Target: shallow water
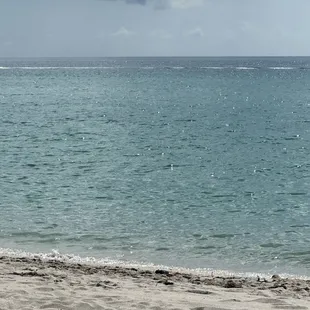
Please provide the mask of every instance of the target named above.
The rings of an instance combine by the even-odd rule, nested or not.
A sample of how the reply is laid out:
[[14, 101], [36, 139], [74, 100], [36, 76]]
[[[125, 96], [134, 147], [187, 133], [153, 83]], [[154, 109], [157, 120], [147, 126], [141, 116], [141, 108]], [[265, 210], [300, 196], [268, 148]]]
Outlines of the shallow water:
[[237, 271], [281, 272], [310, 275], [309, 181], [310, 177], [309, 147], [310, 101], [310, 58], [132, 58], [128, 59], [0, 59], [0, 156], [1, 160], [0, 199], [0, 246], [36, 252], [57, 249], [62, 252], [90, 256], [195, 268], [227, 269]]

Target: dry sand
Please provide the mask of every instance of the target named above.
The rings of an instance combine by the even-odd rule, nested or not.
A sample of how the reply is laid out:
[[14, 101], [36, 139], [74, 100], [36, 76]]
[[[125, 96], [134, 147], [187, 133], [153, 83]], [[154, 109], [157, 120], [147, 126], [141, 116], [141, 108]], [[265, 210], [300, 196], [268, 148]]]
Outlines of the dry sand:
[[72, 309], [88, 310], [93, 309], [122, 309], [181, 310], [185, 309], [198, 310], [215, 310], [236, 309], [240, 310], [257, 309], [310, 309], [310, 280], [284, 279], [276, 276], [268, 279], [206, 276], [187, 273], [181, 273], [171, 270], [149, 270], [111, 266], [97, 266], [63, 262], [55, 260], [43, 261], [41, 259], [0, 257], [0, 310], [17, 309], [61, 309], [65, 310]]

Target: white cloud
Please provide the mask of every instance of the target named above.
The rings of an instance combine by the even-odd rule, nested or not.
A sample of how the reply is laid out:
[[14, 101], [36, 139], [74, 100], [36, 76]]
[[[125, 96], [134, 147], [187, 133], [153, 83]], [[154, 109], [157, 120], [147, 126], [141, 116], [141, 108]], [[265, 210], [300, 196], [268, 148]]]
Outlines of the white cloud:
[[136, 33], [127, 29], [126, 28], [122, 26], [119, 30], [111, 34], [111, 36], [123, 36], [127, 37], [131, 36], [136, 35]]
[[204, 34], [203, 30], [199, 27], [192, 29], [184, 33], [185, 36], [194, 37], [203, 37], [204, 35]]

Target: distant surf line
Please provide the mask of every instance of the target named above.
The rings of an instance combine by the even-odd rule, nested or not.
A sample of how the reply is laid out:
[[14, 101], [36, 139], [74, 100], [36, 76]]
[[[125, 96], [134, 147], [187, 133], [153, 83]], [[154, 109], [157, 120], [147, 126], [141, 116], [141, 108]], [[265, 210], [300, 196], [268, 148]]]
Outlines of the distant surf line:
[[258, 67], [236, 66], [214, 66], [194, 67], [172, 66], [164, 66], [166, 67], [158, 66], [159, 67], [151, 66], [134, 67], [120, 66], [86, 66], [82, 67], [66, 66], [10, 66], [0, 66], [0, 70], [113, 70], [128, 69], [133, 70], [131, 69], [141, 70], [139, 69], [146, 70], [157, 70], [155, 69], [164, 70], [164, 69], [171, 70], [182, 70], [186, 69], [191, 70], [195, 69], [216, 70], [309, 70], [310, 68], [304, 67]]

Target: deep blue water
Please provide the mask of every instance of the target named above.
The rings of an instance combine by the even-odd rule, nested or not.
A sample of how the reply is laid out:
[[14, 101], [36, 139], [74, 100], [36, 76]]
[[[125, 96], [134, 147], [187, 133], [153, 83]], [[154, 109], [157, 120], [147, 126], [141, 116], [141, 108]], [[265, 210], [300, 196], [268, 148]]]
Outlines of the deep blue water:
[[79, 255], [197, 268], [229, 269], [233, 271], [276, 272], [310, 275], [310, 232], [309, 209], [310, 161], [310, 58], [167, 58], [69, 59], [0, 59], [0, 247], [25, 250], [33, 252], [58, 250]]

